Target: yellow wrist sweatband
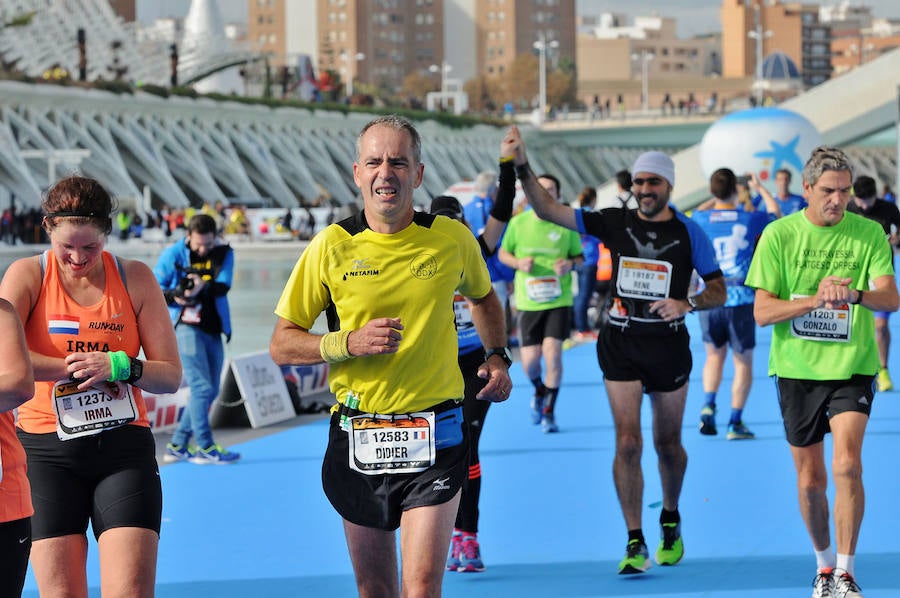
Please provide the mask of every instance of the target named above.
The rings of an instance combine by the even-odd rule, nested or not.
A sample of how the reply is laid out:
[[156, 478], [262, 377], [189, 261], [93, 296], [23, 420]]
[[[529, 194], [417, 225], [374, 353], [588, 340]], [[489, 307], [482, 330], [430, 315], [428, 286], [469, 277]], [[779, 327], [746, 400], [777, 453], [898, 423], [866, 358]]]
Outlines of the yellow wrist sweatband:
[[321, 337], [320, 346], [320, 353], [324, 361], [328, 363], [338, 363], [349, 359], [354, 356], [349, 352], [348, 343], [350, 330], [341, 330], [327, 333]]

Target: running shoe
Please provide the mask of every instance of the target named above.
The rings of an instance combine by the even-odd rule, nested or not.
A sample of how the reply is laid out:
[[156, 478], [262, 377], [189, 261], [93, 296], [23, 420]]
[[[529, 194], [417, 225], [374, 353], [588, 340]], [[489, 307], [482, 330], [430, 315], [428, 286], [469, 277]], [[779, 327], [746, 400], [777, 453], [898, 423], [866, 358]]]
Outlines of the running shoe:
[[832, 597], [835, 598], [864, 598], [860, 588], [850, 573], [841, 569], [835, 569], [834, 571]]
[[639, 540], [630, 540], [626, 547], [626, 552], [625, 556], [619, 565], [618, 574], [637, 574], [646, 572], [651, 566], [647, 545]]
[[460, 569], [461, 563], [460, 558], [462, 550], [462, 542], [463, 538], [461, 532], [454, 531], [451, 538], [450, 551], [446, 563], [446, 571], [456, 571]]
[[656, 563], [663, 566], [669, 566], [677, 564], [682, 558], [684, 553], [683, 543], [680, 531], [680, 523], [663, 523], [661, 526], [661, 533], [662, 537], [655, 556]]
[[463, 536], [461, 540], [461, 548], [459, 572], [481, 572], [486, 569], [482, 561], [480, 553], [480, 547], [476, 536], [471, 535], [469, 536]]
[[877, 387], [879, 392], [885, 392], [889, 391], [893, 389], [892, 381], [887, 368], [881, 368], [877, 375]]
[[166, 463], [170, 463], [188, 460], [193, 456], [193, 450], [186, 445], [178, 445], [171, 443], [167, 443], [165, 452], [163, 456], [163, 461]]
[[555, 413], [544, 413], [542, 417], [541, 424], [542, 432], [547, 433], [555, 433], [559, 432], [559, 428], [555, 421]]
[[543, 407], [545, 399], [545, 396], [536, 392], [533, 396], [530, 405], [532, 421], [535, 426], [541, 424], [543, 413]]
[[716, 435], [717, 433], [715, 418], [716, 412], [715, 408], [707, 405], [701, 409], [699, 430], [702, 435]]
[[833, 567], [818, 569], [816, 576], [813, 581], [813, 589], [812, 598], [832, 598], [834, 586]]
[[196, 464], [229, 464], [234, 463], [240, 459], [240, 454], [226, 449], [217, 444], [214, 444], [204, 449], [197, 449], [189, 460]]
[[735, 440], [754, 439], [756, 435], [748, 429], [742, 422], [735, 424], [729, 424], [727, 434], [727, 440]]

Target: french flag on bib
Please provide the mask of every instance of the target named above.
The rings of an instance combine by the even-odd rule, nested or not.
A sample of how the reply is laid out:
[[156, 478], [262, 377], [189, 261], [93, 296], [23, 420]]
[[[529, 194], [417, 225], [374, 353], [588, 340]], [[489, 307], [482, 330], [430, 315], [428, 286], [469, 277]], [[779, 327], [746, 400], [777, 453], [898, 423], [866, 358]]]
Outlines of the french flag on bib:
[[79, 318], [74, 316], [54, 314], [49, 316], [48, 325], [48, 330], [49, 334], [55, 334], [78, 335], [80, 328]]

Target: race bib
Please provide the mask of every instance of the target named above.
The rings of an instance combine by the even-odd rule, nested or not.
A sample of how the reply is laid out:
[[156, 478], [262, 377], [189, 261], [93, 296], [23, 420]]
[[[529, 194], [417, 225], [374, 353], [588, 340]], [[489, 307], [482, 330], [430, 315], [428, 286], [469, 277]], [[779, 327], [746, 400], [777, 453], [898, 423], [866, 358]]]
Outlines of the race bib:
[[673, 264], [663, 261], [632, 257], [620, 256], [617, 280], [617, 289], [619, 296], [648, 300], [659, 300], [668, 298], [672, 275]]
[[96, 434], [106, 429], [118, 427], [134, 421], [138, 413], [130, 385], [125, 385], [124, 395], [118, 400], [102, 390], [93, 387], [83, 390], [77, 390], [77, 383], [69, 380], [61, 380], [53, 386], [53, 403], [57, 418], [57, 434], [60, 439], [64, 440]]
[[[851, 305], [844, 304], [832, 309], [823, 308], [814, 310], [802, 316], [795, 318], [791, 321], [791, 332], [793, 336], [807, 340], [841, 342], [849, 342], [851, 338]], [[806, 297], [802, 295], [792, 295], [792, 299]]]
[[543, 303], [550, 302], [559, 298], [562, 294], [561, 284], [559, 278], [554, 276], [548, 276], [546, 277], [531, 277], [526, 279], [526, 294], [529, 299], [537, 303]]
[[382, 419], [368, 414], [351, 418], [351, 427], [349, 435], [349, 462], [351, 469], [363, 474], [372, 475], [421, 472], [434, 464], [436, 454], [434, 412], [422, 412]]
[[457, 330], [473, 328], [474, 324], [472, 319], [471, 310], [468, 301], [465, 300], [463, 296], [457, 294], [454, 298], [454, 313]]

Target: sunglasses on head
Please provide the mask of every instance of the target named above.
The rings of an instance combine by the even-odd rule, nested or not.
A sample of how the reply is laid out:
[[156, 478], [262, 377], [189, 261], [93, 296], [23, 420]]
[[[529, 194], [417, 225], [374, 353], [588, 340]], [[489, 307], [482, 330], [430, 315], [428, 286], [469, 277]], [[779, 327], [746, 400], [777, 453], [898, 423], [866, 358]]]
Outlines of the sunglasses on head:
[[633, 184], [636, 186], [643, 186], [644, 184], [648, 184], [652, 186], [661, 185], [664, 181], [664, 179], [657, 177], [651, 177], [649, 178], [637, 178], [633, 179]]

